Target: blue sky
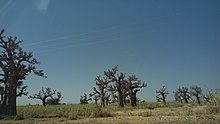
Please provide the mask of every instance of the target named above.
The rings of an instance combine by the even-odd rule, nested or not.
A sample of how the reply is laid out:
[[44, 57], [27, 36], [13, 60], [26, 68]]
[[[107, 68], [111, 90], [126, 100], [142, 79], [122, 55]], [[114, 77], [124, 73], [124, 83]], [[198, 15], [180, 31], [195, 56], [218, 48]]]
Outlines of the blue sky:
[[[90, 93], [95, 85], [95, 77], [98, 75], [103, 75], [103, 71], [111, 68], [118, 64], [119, 72], [123, 72], [127, 75], [135, 74], [141, 80], [146, 82], [148, 86], [144, 88], [138, 93], [138, 97], [147, 101], [155, 101], [155, 91], [165, 85], [170, 92], [169, 99], [173, 99], [173, 91], [180, 86], [190, 87], [192, 85], [198, 85], [202, 87], [204, 92], [210, 89], [220, 88], [220, 26], [220, 0], [159, 0], [104, 0], [60, 0], [0, 0], [0, 28], [6, 29], [5, 35], [9, 35], [16, 36], [23, 41], [22, 46], [26, 51], [33, 51], [34, 55], [41, 63], [38, 68], [43, 69], [48, 78], [44, 79], [30, 74], [25, 83], [28, 87], [29, 95], [36, 93], [43, 87], [50, 87], [62, 92], [64, 97], [62, 102], [71, 103], [79, 103], [80, 96], [84, 93]], [[26, 97], [18, 98], [18, 104], [30, 104], [42, 103], [38, 100], [30, 100]]]

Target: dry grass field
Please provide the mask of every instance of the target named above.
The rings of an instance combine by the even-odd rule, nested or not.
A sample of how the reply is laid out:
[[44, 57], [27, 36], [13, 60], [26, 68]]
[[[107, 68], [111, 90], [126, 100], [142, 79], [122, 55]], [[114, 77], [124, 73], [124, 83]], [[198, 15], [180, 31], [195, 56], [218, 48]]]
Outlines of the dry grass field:
[[204, 105], [189, 104], [185, 105], [170, 103], [168, 105], [164, 105], [159, 103], [143, 103], [138, 105], [138, 106], [134, 108], [127, 106], [123, 109], [119, 108], [115, 105], [111, 105], [104, 108], [97, 107], [97, 106], [92, 104], [84, 105], [77, 104], [69, 105], [47, 106], [46, 107], [42, 106], [18, 106], [18, 117], [6, 117], [0, 120], [0, 124], [165, 124], [163, 123], [170, 124], [220, 124], [220, 108], [216, 106]]

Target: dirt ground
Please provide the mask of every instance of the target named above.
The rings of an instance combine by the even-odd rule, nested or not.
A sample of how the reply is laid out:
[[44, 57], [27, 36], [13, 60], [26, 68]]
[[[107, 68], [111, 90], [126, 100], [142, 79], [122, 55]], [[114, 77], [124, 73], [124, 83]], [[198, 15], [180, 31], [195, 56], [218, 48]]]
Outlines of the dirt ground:
[[206, 115], [202, 116], [166, 116], [150, 117], [132, 116], [128, 116], [100, 118], [86, 118], [74, 120], [70, 120], [66, 118], [51, 118], [35, 119], [37, 118], [24, 120], [13, 121], [1, 120], [0, 123], [3, 124], [220, 124], [220, 116]]

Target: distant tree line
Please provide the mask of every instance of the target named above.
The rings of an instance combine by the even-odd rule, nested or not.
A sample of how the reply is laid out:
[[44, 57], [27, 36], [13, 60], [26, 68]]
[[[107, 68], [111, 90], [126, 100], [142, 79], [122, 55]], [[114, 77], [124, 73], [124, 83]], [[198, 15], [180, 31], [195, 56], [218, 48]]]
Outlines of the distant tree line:
[[38, 99], [42, 101], [42, 104], [43, 106], [48, 105], [56, 105], [60, 104], [60, 102], [63, 97], [61, 93], [62, 92], [56, 92], [56, 90], [52, 90], [51, 88], [42, 88], [39, 92], [34, 94], [28, 97], [31, 99]]
[[[197, 102], [200, 106], [201, 102], [201, 99], [206, 99], [204, 100], [208, 101], [208, 97], [203, 94], [202, 95], [202, 91], [201, 87], [197, 86], [191, 86], [190, 89], [186, 87], [180, 87], [175, 91], [173, 92], [174, 94], [175, 101], [177, 101], [181, 103], [189, 103], [189, 100], [193, 100]], [[156, 98], [158, 102], [162, 101], [165, 105], [166, 103], [166, 96], [169, 94], [168, 91], [164, 85], [160, 90], [156, 91], [157, 95], [156, 94]]]
[[[116, 66], [110, 70], [104, 71], [104, 76], [96, 76], [95, 81], [96, 87], [93, 87], [93, 92], [88, 95], [84, 92], [84, 96], [81, 96], [80, 101], [81, 104], [88, 104], [90, 100], [91, 102], [93, 99], [96, 105], [99, 101], [102, 107], [104, 107], [110, 103], [113, 103], [118, 102], [118, 106], [123, 108], [128, 102], [132, 106], [136, 106], [137, 104], [137, 92], [142, 88], [147, 86], [145, 83], [140, 80], [134, 75], [128, 76], [126, 77], [124, 73], [118, 73], [118, 66]], [[180, 87], [175, 91], [173, 92], [175, 100], [176, 101], [182, 103], [189, 103], [189, 99], [190, 100], [196, 101], [199, 105], [201, 104], [201, 100], [204, 99], [208, 102], [209, 98], [207, 95], [202, 94], [202, 90], [201, 87], [197, 86], [191, 86], [190, 88], [184, 87]], [[163, 87], [158, 90], [156, 90], [156, 100], [159, 102], [163, 102], [164, 104], [168, 103], [166, 101], [167, 96], [169, 93], [165, 86], [161, 86]]]
[[[186, 87], [180, 87], [175, 91], [174, 92], [174, 96], [175, 100], [181, 103], [186, 102], [184, 103], [189, 103], [189, 100], [196, 100], [199, 105], [201, 104], [201, 99], [203, 99], [203, 98], [207, 100], [208, 102], [208, 98], [203, 94], [202, 95], [202, 91], [201, 87], [197, 86], [191, 86], [190, 89]], [[195, 99], [192, 98], [194, 97]]]

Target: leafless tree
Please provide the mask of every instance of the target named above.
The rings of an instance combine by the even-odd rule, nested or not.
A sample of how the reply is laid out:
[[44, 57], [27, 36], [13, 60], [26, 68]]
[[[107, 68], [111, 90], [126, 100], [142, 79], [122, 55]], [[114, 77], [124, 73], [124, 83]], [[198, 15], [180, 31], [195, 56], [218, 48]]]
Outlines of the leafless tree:
[[126, 103], [128, 96], [130, 97], [131, 104], [132, 106], [136, 106], [137, 100], [136, 94], [141, 88], [146, 87], [146, 84], [144, 83], [140, 80], [134, 75], [130, 76], [126, 79], [125, 74], [123, 73], [118, 73], [118, 67], [116, 66], [111, 69], [106, 71], [104, 71], [104, 75], [101, 79], [101, 76], [97, 76], [96, 80], [96, 84], [98, 87], [98, 89], [94, 87], [94, 91], [90, 96], [96, 95], [100, 98], [102, 106], [103, 107], [107, 104], [108, 104], [110, 100], [110, 95], [112, 99], [111, 101], [114, 102], [117, 100], [119, 107], [121, 107], [123, 108]]
[[104, 75], [108, 78], [109, 81], [114, 83], [115, 87], [115, 91], [117, 91], [118, 98], [116, 99], [118, 99], [118, 103], [119, 107], [122, 107], [123, 109], [124, 105], [124, 99], [125, 95], [123, 91], [126, 90], [124, 85], [125, 83], [125, 75], [123, 73], [117, 74], [118, 68], [116, 65], [115, 67], [110, 70], [106, 71], [104, 71]]
[[183, 88], [179, 87], [176, 92], [176, 93], [180, 99], [184, 100], [186, 104], [187, 102], [188, 104], [188, 100], [191, 98], [190, 93], [187, 87], [181, 87]]
[[11, 36], [7, 38], [3, 36], [4, 30], [1, 30], [0, 35], [0, 46], [1, 50], [0, 53], [0, 84], [3, 89], [1, 92], [1, 101], [2, 101], [0, 105], [0, 116], [1, 114], [8, 115], [15, 115], [17, 114], [16, 107], [16, 99], [17, 97], [21, 97], [23, 95], [27, 95], [26, 87], [23, 83], [23, 80], [25, 80], [28, 74], [32, 72], [37, 75], [40, 76], [45, 77], [42, 70], [38, 70], [36, 69], [36, 65], [40, 63], [34, 58], [33, 59], [33, 54], [30, 52], [25, 52], [20, 46], [21, 41], [17, 41], [17, 37], [11, 37]]
[[190, 87], [191, 91], [190, 92], [192, 96], [195, 96], [198, 104], [200, 105], [201, 103], [200, 99], [202, 98], [202, 91], [201, 87], [197, 86], [192, 86]]
[[93, 101], [94, 99], [96, 106], [98, 104], [99, 96], [97, 95], [93, 95]]
[[159, 88], [161, 89], [155, 92], [157, 93], [156, 98], [158, 101], [163, 101], [164, 104], [166, 104], [166, 96], [169, 94], [168, 91], [167, 91], [165, 86], [161, 87], [163, 88]]
[[80, 96], [80, 104], [88, 104], [88, 102], [92, 100], [90, 97], [89, 99], [86, 93], [85, 92], [83, 96]]
[[43, 106], [45, 106], [47, 102], [47, 98], [49, 98], [56, 93], [56, 90], [52, 90], [51, 88], [44, 88], [46, 89], [42, 88], [39, 92], [31, 96], [28, 97], [31, 99], [38, 99], [42, 101]]
[[176, 101], [181, 103], [182, 104], [183, 103], [183, 99], [180, 92], [176, 91], [172, 92], [174, 93], [174, 97]]
[[[55, 94], [50, 96], [50, 97], [51, 98], [47, 99], [46, 104], [51, 105], [56, 105], [60, 104], [60, 100], [61, 101], [63, 97], [61, 93], [62, 92], [56, 92], [56, 96]], [[54, 95], [55, 95], [55, 96], [54, 97]]]
[[106, 103], [107, 102], [109, 98], [106, 96], [108, 96], [107, 92], [108, 94], [107, 87], [108, 89], [108, 85], [110, 81], [105, 77], [101, 78], [101, 76], [97, 76], [95, 80], [96, 80], [96, 84], [98, 88], [98, 90], [95, 86], [93, 89], [94, 90], [93, 93], [90, 94], [90, 96], [92, 96], [96, 95], [98, 98], [99, 96], [99, 98], [101, 102], [101, 106], [104, 107], [105, 107]]
[[137, 104], [137, 99], [136, 95], [139, 90], [140, 92], [140, 88], [142, 88], [148, 86], [144, 83], [142, 83], [142, 81], [138, 79], [135, 75], [132, 75], [128, 77], [128, 80], [127, 78], [125, 85], [126, 83], [125, 87], [128, 91], [128, 94], [130, 98], [131, 106], [136, 106]]

